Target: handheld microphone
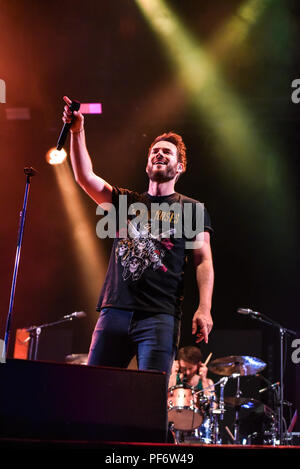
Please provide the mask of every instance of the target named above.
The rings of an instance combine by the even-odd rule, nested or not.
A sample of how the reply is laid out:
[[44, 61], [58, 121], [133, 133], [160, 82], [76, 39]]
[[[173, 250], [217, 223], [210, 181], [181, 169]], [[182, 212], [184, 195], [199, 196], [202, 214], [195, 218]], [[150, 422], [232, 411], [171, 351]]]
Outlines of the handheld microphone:
[[86, 313], [83, 311], [79, 311], [81, 312], [74, 312], [71, 314], [63, 316], [64, 319], [81, 318], [82, 318], [86, 317]]
[[[64, 123], [63, 127], [59, 136], [57, 144], [57, 150], [61, 150], [64, 145], [70, 129], [71, 125], [71, 123]], [[79, 111], [80, 107], [80, 102], [73, 100], [70, 105], [69, 108], [72, 113], [75, 111]]]

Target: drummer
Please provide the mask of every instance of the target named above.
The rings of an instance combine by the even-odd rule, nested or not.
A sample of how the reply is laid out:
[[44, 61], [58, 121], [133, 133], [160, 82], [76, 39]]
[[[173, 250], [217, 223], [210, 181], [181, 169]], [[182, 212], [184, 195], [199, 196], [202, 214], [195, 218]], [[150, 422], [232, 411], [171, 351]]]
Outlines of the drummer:
[[196, 391], [204, 390], [204, 395], [211, 396], [214, 392], [214, 384], [212, 380], [207, 378], [208, 367], [202, 362], [202, 352], [197, 346], [186, 346], [179, 349], [177, 356], [177, 360], [174, 360], [169, 381], [169, 387], [180, 385], [193, 387], [192, 388]]

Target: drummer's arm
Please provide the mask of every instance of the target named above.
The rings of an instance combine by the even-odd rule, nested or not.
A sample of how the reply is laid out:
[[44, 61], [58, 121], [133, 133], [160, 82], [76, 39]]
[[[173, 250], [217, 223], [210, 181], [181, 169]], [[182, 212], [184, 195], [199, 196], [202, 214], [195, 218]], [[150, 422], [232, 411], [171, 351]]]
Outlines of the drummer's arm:
[[215, 396], [215, 392], [214, 383], [211, 379], [204, 379], [202, 380], [202, 384], [204, 391], [204, 395], [209, 396]]
[[213, 395], [214, 393], [214, 383], [211, 379], [207, 378], [208, 369], [205, 363], [201, 363], [200, 361], [199, 366], [199, 374], [202, 381], [202, 387], [204, 391], [204, 395], [209, 396]]
[[176, 385], [177, 378], [177, 374], [179, 370], [179, 362], [178, 360], [174, 360], [171, 371], [170, 379], [169, 380], [169, 384], [168, 386], [169, 388]]
[[168, 388], [169, 388], [176, 385], [176, 383], [177, 373], [172, 373], [170, 376]]

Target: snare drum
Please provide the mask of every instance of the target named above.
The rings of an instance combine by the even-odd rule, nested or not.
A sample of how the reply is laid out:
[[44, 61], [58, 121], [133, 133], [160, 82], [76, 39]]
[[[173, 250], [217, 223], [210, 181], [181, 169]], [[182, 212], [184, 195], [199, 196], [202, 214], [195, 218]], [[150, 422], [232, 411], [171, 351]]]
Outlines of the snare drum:
[[197, 401], [197, 395], [195, 395], [195, 391], [190, 387], [185, 387], [182, 385], [177, 385], [170, 388], [168, 392], [168, 420], [173, 423], [175, 430], [191, 430], [197, 428], [202, 424], [204, 416], [201, 408], [198, 408]]

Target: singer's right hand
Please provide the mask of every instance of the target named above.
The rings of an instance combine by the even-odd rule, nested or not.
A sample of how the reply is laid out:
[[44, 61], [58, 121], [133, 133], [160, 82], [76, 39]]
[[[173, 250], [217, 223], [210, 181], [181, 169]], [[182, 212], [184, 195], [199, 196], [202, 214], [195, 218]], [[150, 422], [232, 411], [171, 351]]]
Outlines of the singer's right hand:
[[63, 99], [65, 101], [66, 105], [64, 108], [63, 116], [62, 119], [64, 123], [71, 123], [72, 120], [72, 124], [70, 128], [71, 132], [78, 132], [82, 130], [84, 126], [84, 116], [78, 111], [74, 111], [73, 114], [73, 121], [72, 118], [72, 113], [69, 108], [72, 102], [67, 96], [64, 96]]

